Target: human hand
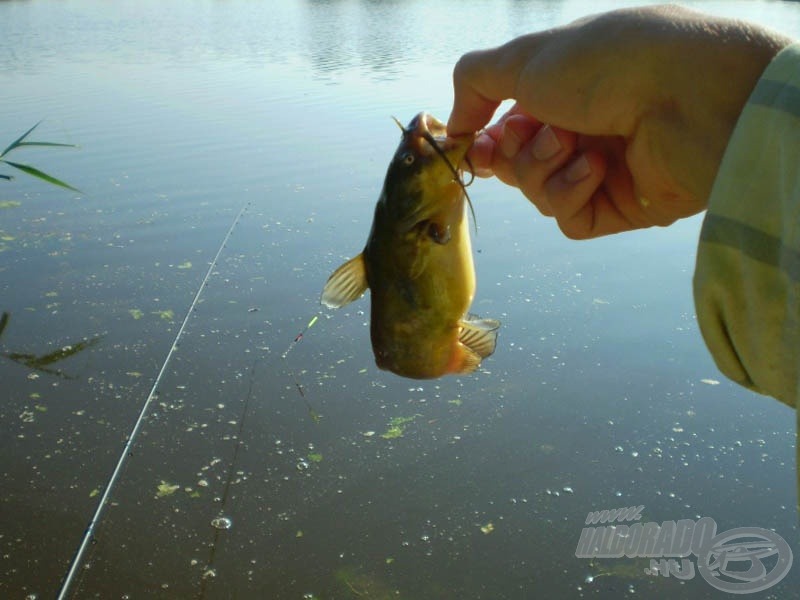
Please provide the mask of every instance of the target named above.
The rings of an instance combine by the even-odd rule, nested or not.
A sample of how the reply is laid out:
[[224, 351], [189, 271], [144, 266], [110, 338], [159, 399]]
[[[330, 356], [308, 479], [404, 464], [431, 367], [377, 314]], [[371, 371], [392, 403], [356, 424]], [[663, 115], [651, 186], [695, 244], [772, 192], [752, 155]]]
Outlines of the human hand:
[[668, 6], [621, 10], [583, 19], [566, 26], [517, 38], [502, 46], [464, 55], [454, 69], [454, 105], [448, 125], [449, 136], [476, 131], [487, 124], [502, 100], [513, 98], [517, 104], [479, 136], [469, 156], [477, 175], [493, 175], [519, 188], [543, 214], [555, 217], [562, 231], [570, 238], [583, 239], [654, 225], [666, 225], [704, 209], [730, 134], [747, 99], [769, 60], [791, 40], [755, 26]]

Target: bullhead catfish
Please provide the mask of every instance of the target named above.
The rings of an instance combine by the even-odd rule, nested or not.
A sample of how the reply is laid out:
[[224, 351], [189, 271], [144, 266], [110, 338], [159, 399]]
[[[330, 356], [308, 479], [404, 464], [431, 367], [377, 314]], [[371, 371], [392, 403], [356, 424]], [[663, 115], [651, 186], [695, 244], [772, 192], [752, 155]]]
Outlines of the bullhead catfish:
[[474, 140], [472, 135], [448, 139], [444, 124], [425, 112], [414, 117], [403, 131], [401, 141], [390, 163], [375, 211], [371, 230], [364, 250], [334, 271], [323, 289], [321, 303], [335, 309], [356, 300], [369, 288], [371, 292], [371, 341], [377, 366], [405, 377], [429, 378], [475, 371], [482, 359], [494, 353], [499, 322], [492, 319], [481, 319], [467, 314], [474, 295], [476, 284], [466, 210], [468, 199], [458, 168]]

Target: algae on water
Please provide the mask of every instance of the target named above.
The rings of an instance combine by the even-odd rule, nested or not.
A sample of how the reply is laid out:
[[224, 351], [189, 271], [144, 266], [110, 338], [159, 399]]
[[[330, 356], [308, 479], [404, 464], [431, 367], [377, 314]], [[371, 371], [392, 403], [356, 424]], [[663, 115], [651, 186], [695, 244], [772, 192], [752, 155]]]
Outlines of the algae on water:
[[161, 483], [157, 487], [156, 498], [160, 498], [172, 495], [180, 488], [180, 485], [175, 484], [171, 484], [161, 479]]
[[388, 424], [387, 430], [380, 436], [385, 439], [395, 439], [403, 436], [407, 424], [412, 422], [421, 415], [417, 414], [407, 417], [393, 417]]

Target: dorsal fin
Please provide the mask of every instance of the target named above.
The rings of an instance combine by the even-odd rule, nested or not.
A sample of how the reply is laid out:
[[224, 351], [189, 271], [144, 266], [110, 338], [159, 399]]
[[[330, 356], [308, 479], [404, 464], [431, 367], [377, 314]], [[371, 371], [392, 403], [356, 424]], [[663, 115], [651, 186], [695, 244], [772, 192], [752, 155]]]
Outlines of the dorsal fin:
[[480, 319], [470, 314], [466, 319], [461, 322], [461, 331], [459, 337], [459, 341], [475, 353], [481, 358], [485, 358], [493, 353], [495, 349], [497, 336], [497, 330], [500, 325], [499, 321], [492, 319]]
[[359, 254], [336, 269], [325, 284], [320, 300], [322, 304], [330, 308], [339, 308], [359, 298], [368, 288], [363, 254]]

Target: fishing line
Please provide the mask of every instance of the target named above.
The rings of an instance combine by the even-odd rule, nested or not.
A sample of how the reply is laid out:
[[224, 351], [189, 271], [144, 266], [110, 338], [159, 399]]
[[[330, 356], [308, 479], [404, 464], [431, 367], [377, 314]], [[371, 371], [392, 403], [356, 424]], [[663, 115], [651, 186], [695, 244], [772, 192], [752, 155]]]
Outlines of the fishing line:
[[[319, 317], [319, 313], [312, 317], [306, 326], [294, 339], [289, 345], [286, 350], [281, 356], [282, 361], [286, 359], [288, 355], [301, 340], [308, 331], [317, 321]], [[292, 375], [296, 388], [303, 399], [309, 415], [315, 423], [319, 422], [321, 417], [312, 407], [305, 395], [304, 390], [296, 375], [292, 370]]]
[[61, 600], [65, 599], [80, 567], [84, 555], [90, 544], [94, 542], [94, 532], [102, 516], [111, 493], [128, 458], [133, 455], [131, 450], [151, 403], [157, 395], [157, 390], [163, 376], [183, 334], [187, 324], [212, 273], [234, 229], [251, 202], [247, 201], [236, 216], [221, 243], [192, 301], [146, 399], [129, 435], [114, 469], [108, 481], [94, 513], [85, 531], [80, 545], [73, 559], [69, 570], [60, 589], [57, 599]]
[[[225, 518], [225, 511], [227, 504], [231, 485], [240, 450], [243, 444], [243, 433], [246, 419], [249, 413], [250, 402], [252, 395], [256, 363], [261, 359], [257, 357], [253, 362], [250, 369], [250, 376], [248, 389], [244, 404], [237, 434], [237, 440], [232, 459], [228, 471], [221, 501], [221, 507], [217, 519], [221, 519]], [[198, 598], [205, 598], [206, 588], [207, 574], [212, 572], [214, 564], [220, 532], [224, 528], [215, 525], [212, 521], [215, 530], [208, 561], [207, 562], [206, 570], [201, 580], [201, 585]]]
[[[221, 500], [221, 507], [218, 513], [217, 519], [226, 519], [226, 509], [240, 451], [243, 445], [243, 434], [246, 421], [250, 411], [250, 402], [252, 398], [256, 365], [262, 359], [258, 357], [253, 362], [250, 369], [248, 390], [246, 395], [237, 433], [237, 440], [232, 459], [229, 466]], [[207, 589], [206, 584], [208, 578], [207, 574], [213, 573], [218, 542], [220, 537], [220, 533], [224, 527], [216, 527], [204, 575], [201, 579], [201, 586], [197, 598], [205, 598]], [[280, 359], [285, 360], [294, 347], [300, 342], [308, 331], [318, 320], [319, 314], [313, 316], [303, 330], [298, 333], [282, 355]], [[293, 374], [294, 383], [305, 403], [310, 416], [315, 422], [319, 422], [320, 417], [312, 408], [297, 377]]]

